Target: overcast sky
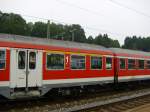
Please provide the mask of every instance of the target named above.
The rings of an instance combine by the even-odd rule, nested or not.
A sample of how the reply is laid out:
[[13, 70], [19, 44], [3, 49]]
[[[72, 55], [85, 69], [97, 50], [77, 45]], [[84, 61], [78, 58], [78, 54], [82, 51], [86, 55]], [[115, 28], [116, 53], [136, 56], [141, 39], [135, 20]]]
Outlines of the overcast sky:
[[[17, 13], [23, 15], [27, 15], [39, 17], [52, 19], [55, 23], [55, 20], [62, 22], [64, 22], [70, 24], [80, 24], [85, 30], [87, 36], [91, 35], [95, 36], [102, 32], [102, 34], [107, 33], [111, 38], [115, 39], [118, 39], [121, 44], [123, 44], [125, 36], [130, 36], [134, 35], [141, 36], [150, 36], [150, 0], [113, 0], [115, 1], [126, 6], [137, 10], [146, 14], [146, 16], [140, 14], [111, 2], [111, 0], [0, 0], [0, 10], [3, 12], [10, 12]], [[45, 21], [41, 19], [28, 18], [30, 17], [22, 16], [28, 21]]]

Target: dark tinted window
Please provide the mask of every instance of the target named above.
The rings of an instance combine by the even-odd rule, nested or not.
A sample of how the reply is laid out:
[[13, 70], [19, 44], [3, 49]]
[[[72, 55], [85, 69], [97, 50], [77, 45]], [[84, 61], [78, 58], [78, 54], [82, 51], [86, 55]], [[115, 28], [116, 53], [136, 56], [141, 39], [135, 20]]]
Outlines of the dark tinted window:
[[112, 58], [108, 57], [106, 57], [106, 69], [112, 69]]
[[72, 55], [71, 58], [71, 69], [85, 69], [85, 56], [76, 55]]
[[146, 69], [150, 69], [150, 61], [148, 59], [146, 62]]
[[125, 63], [125, 59], [120, 59], [119, 61], [120, 65], [120, 69], [125, 69], [126, 67]]
[[135, 59], [128, 59], [128, 69], [135, 69], [136, 67], [135, 63]]
[[25, 69], [25, 60], [26, 56], [25, 51], [19, 51], [18, 56], [18, 68], [21, 69]]
[[64, 55], [62, 54], [47, 54], [47, 69], [64, 69]]
[[102, 57], [91, 56], [91, 69], [102, 69]]
[[139, 69], [144, 69], [144, 60], [138, 60]]
[[31, 69], [35, 69], [36, 67], [36, 53], [34, 52], [30, 52], [29, 55], [29, 68]]
[[0, 51], [0, 69], [5, 69], [6, 60], [6, 56], [5, 51], [1, 50]]

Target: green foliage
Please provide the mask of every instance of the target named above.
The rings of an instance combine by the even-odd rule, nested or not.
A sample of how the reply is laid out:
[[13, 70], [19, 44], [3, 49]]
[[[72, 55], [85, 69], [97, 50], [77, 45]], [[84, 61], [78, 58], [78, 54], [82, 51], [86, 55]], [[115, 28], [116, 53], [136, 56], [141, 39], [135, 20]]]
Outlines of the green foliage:
[[64, 40], [72, 41], [72, 37], [74, 36], [74, 41], [79, 42], [86, 42], [86, 38], [84, 30], [81, 26], [77, 24], [72, 24], [74, 25], [65, 25], [64, 28]]
[[[101, 34], [95, 37], [89, 36], [86, 40], [85, 32], [84, 30], [79, 24], [65, 25], [53, 23], [51, 23], [49, 24], [50, 32], [50, 38], [55, 39], [71, 41], [72, 41], [74, 36], [74, 42], [79, 42], [93, 44], [101, 45], [107, 47], [120, 47], [118, 40], [113, 40], [109, 38], [107, 34], [101, 35]], [[31, 23], [33, 22], [26, 23], [26, 21], [19, 15], [11, 13], [10, 14], [6, 13], [2, 13], [0, 10], [0, 33], [5, 33], [21, 35], [27, 35], [33, 37], [31, 36], [45, 38], [47, 37], [47, 30], [48, 24], [43, 22], [38, 21], [40, 22]]]
[[95, 44], [104, 46], [109, 48], [110, 47], [120, 47], [120, 45], [118, 41], [119, 40], [114, 40], [108, 37], [108, 35], [106, 34], [102, 35], [100, 34], [95, 38], [94, 42]]
[[46, 24], [42, 22], [35, 22], [35, 24], [34, 24], [31, 32], [31, 36], [42, 37], [42, 38], [46, 37], [47, 32], [46, 34], [47, 30], [47, 24]]
[[31, 32], [32, 32], [34, 24], [32, 22], [28, 22], [30, 23], [27, 23], [27, 32], [28, 36], [31, 36]]
[[27, 25], [25, 20], [19, 15], [11, 13], [9, 14], [0, 12], [0, 33], [7, 33], [14, 34], [23, 35], [27, 35]]
[[85, 42], [86, 40], [86, 38], [84, 30], [80, 25], [79, 25], [74, 24], [70, 26], [72, 31], [73, 29], [74, 31], [74, 38], [75, 36], [74, 41], [79, 42]]
[[134, 37], [126, 37], [124, 43], [123, 48], [130, 49], [139, 50], [146, 51], [150, 51], [150, 43], [149, 45], [150, 41], [150, 37], [144, 38], [146, 37], [141, 38], [143, 37], [132, 36]]
[[52, 23], [50, 25], [50, 37], [54, 39], [59, 39], [59, 40], [63, 38], [64, 32], [64, 26], [62, 24], [58, 24]]
[[120, 44], [118, 40], [113, 40], [112, 45], [112, 47], [119, 48], [120, 48]]
[[92, 36], [90, 36], [88, 37], [86, 42], [90, 44], [93, 44], [94, 42], [94, 40]]

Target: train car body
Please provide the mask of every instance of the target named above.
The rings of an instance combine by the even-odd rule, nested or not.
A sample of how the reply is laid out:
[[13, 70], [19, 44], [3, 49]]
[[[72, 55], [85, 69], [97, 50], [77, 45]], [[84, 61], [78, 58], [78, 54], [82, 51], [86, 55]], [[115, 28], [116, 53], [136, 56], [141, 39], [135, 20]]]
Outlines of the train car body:
[[8, 98], [14, 98], [23, 97], [42, 96], [53, 88], [69, 87], [78, 86], [90, 85], [104, 83], [113, 83], [114, 79], [114, 55], [112, 51], [104, 47], [100, 46], [80, 43], [65, 41], [54, 40], [48, 39], [44, 39], [14, 35], [0, 34], [0, 94]]
[[101, 46], [82, 43], [78, 43], [74, 42], [57, 40], [36, 38], [32, 37], [13, 35], [4, 34], [0, 34], [0, 95], [1, 95], [10, 99], [39, 96], [39, 97], [45, 94], [54, 88], [59, 88], [80, 87], [88, 85], [93, 85], [118, 82], [124, 82], [140, 80], [150, 79], [150, 53], [139, 51], [123, 49], [115, 48], [111, 48], [109, 49]]
[[112, 52], [114, 52], [115, 60], [115, 75], [117, 79], [115, 79], [119, 82], [124, 82], [139, 80], [143, 80], [147, 79], [146, 80], [150, 79], [150, 53], [141, 51], [133, 50], [124, 49], [116, 48], [111, 48]]

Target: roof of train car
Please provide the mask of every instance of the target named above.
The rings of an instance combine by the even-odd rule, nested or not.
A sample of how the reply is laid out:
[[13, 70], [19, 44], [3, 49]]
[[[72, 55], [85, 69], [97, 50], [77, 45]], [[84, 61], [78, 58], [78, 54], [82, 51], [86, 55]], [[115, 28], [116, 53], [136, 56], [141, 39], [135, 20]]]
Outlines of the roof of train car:
[[[113, 51], [112, 52], [116, 53], [118, 55], [123, 56], [132, 56], [130, 57], [137, 56], [145, 56], [150, 57], [150, 53], [148, 52], [141, 51], [135, 50], [126, 49], [118, 48], [111, 48], [109, 49]], [[127, 55], [125, 55], [125, 54], [126, 54]]]
[[14, 35], [10, 34], [0, 34], [0, 41], [12, 42], [21, 43], [25, 43], [37, 45], [41, 45], [54, 46], [68, 48], [74, 48], [86, 50], [96, 50], [103, 51], [111, 53], [113, 52], [109, 49], [99, 45], [88, 44], [86, 43], [73, 42], [69, 41], [57, 40], [44, 38], [40, 38], [27, 36]]

